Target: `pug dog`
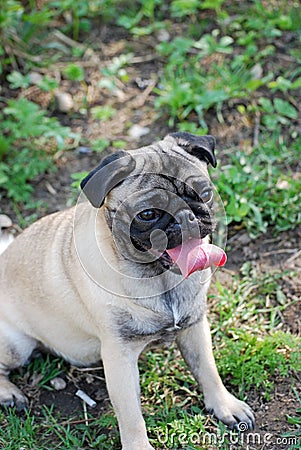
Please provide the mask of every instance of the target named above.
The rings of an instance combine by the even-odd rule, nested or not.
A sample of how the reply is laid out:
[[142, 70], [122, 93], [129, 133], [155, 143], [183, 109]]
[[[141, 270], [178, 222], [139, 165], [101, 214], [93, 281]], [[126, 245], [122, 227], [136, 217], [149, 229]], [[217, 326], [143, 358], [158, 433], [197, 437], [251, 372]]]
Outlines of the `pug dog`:
[[177, 132], [152, 145], [131, 151], [119, 151], [106, 157], [81, 183], [82, 191], [78, 204], [73, 208], [44, 217], [32, 225], [14, 240], [0, 257], [0, 404], [21, 409], [28, 405], [24, 394], [8, 379], [9, 371], [25, 364], [36, 347], [46, 349], [79, 366], [89, 366], [102, 359], [108, 392], [118, 420], [123, 450], [152, 450], [141, 411], [138, 366], [139, 355], [146, 347], [176, 342], [186, 362], [204, 394], [205, 407], [229, 427], [235, 428], [243, 421], [251, 431], [254, 426], [254, 416], [249, 406], [229, 393], [220, 379], [213, 356], [210, 332], [206, 316], [206, 295], [210, 283], [211, 267], [225, 264], [226, 255], [223, 250], [209, 241], [216, 227], [214, 194], [207, 168], [208, 164], [216, 166], [214, 151], [215, 141], [212, 136], [196, 136], [186, 133]]

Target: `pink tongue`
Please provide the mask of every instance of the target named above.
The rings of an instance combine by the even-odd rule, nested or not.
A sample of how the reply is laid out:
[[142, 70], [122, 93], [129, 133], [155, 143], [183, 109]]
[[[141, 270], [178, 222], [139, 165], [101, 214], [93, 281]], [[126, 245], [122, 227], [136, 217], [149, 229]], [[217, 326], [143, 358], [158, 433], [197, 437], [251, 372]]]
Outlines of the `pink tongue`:
[[225, 252], [220, 248], [212, 244], [205, 243], [200, 239], [191, 239], [175, 248], [166, 250], [166, 251], [171, 258], [173, 262], [177, 264], [183, 276], [187, 278], [194, 272], [198, 270], [203, 270], [213, 265], [218, 266], [222, 266], [226, 263], [227, 257]]

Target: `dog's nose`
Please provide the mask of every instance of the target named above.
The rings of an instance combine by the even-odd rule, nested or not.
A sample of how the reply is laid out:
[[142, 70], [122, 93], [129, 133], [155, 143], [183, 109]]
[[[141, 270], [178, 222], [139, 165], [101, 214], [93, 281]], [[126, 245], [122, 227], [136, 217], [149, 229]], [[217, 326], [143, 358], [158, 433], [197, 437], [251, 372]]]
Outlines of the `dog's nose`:
[[176, 213], [175, 217], [176, 223], [176, 227], [181, 233], [181, 237], [182, 243], [192, 238], [199, 238], [200, 234], [200, 231], [197, 219], [191, 210], [185, 209], [186, 210], [181, 210]]
[[179, 225], [180, 224], [181, 226], [185, 225], [188, 225], [192, 223], [196, 220], [195, 216], [192, 211], [182, 210], [176, 214], [175, 218]]
[[188, 221], [193, 222], [194, 222], [195, 218], [195, 215], [191, 212], [189, 212], [188, 215]]

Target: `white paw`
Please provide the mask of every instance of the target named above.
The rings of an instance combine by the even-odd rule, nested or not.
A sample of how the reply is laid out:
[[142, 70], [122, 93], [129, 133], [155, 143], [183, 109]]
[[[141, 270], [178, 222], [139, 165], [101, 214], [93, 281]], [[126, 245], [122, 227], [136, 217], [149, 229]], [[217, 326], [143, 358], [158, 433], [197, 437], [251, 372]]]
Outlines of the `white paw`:
[[255, 420], [254, 415], [250, 407], [244, 402], [239, 400], [225, 389], [219, 395], [215, 395], [211, 397], [207, 397], [205, 400], [205, 405], [207, 410], [212, 413], [220, 420], [230, 428], [239, 430], [240, 431], [244, 431], [253, 430], [255, 426]]
[[19, 411], [26, 409], [28, 405], [28, 400], [24, 395], [15, 385], [5, 378], [0, 378], [0, 405], [8, 407], [15, 407]]

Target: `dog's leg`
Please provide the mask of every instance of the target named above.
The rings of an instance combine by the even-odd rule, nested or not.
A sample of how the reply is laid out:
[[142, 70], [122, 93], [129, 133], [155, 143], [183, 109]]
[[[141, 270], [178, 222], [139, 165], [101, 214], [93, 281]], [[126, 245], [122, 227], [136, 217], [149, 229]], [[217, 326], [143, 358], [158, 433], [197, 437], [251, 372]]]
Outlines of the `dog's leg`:
[[142, 415], [140, 403], [140, 387], [139, 382], [138, 359], [139, 353], [134, 353], [122, 346], [109, 344], [106, 346], [102, 341], [102, 359], [104, 365], [107, 389], [117, 417], [120, 431], [122, 446], [122, 450], [154, 450], [148, 441], [145, 423]]
[[12, 383], [8, 379], [9, 371], [23, 365], [27, 361], [36, 345], [36, 342], [32, 339], [15, 330], [7, 324], [0, 322], [0, 405], [7, 406], [15, 406], [17, 410], [21, 410], [27, 407], [28, 401], [21, 391]]
[[254, 428], [254, 416], [249, 406], [245, 403], [239, 400], [227, 391], [220, 378], [217, 370], [212, 350], [212, 345], [209, 325], [206, 316], [200, 322], [188, 329], [182, 331], [177, 338], [177, 342], [181, 352], [190, 369], [203, 391], [205, 404], [207, 410], [214, 413], [216, 417], [227, 425], [232, 428], [236, 428], [240, 422], [245, 422], [250, 430]]

